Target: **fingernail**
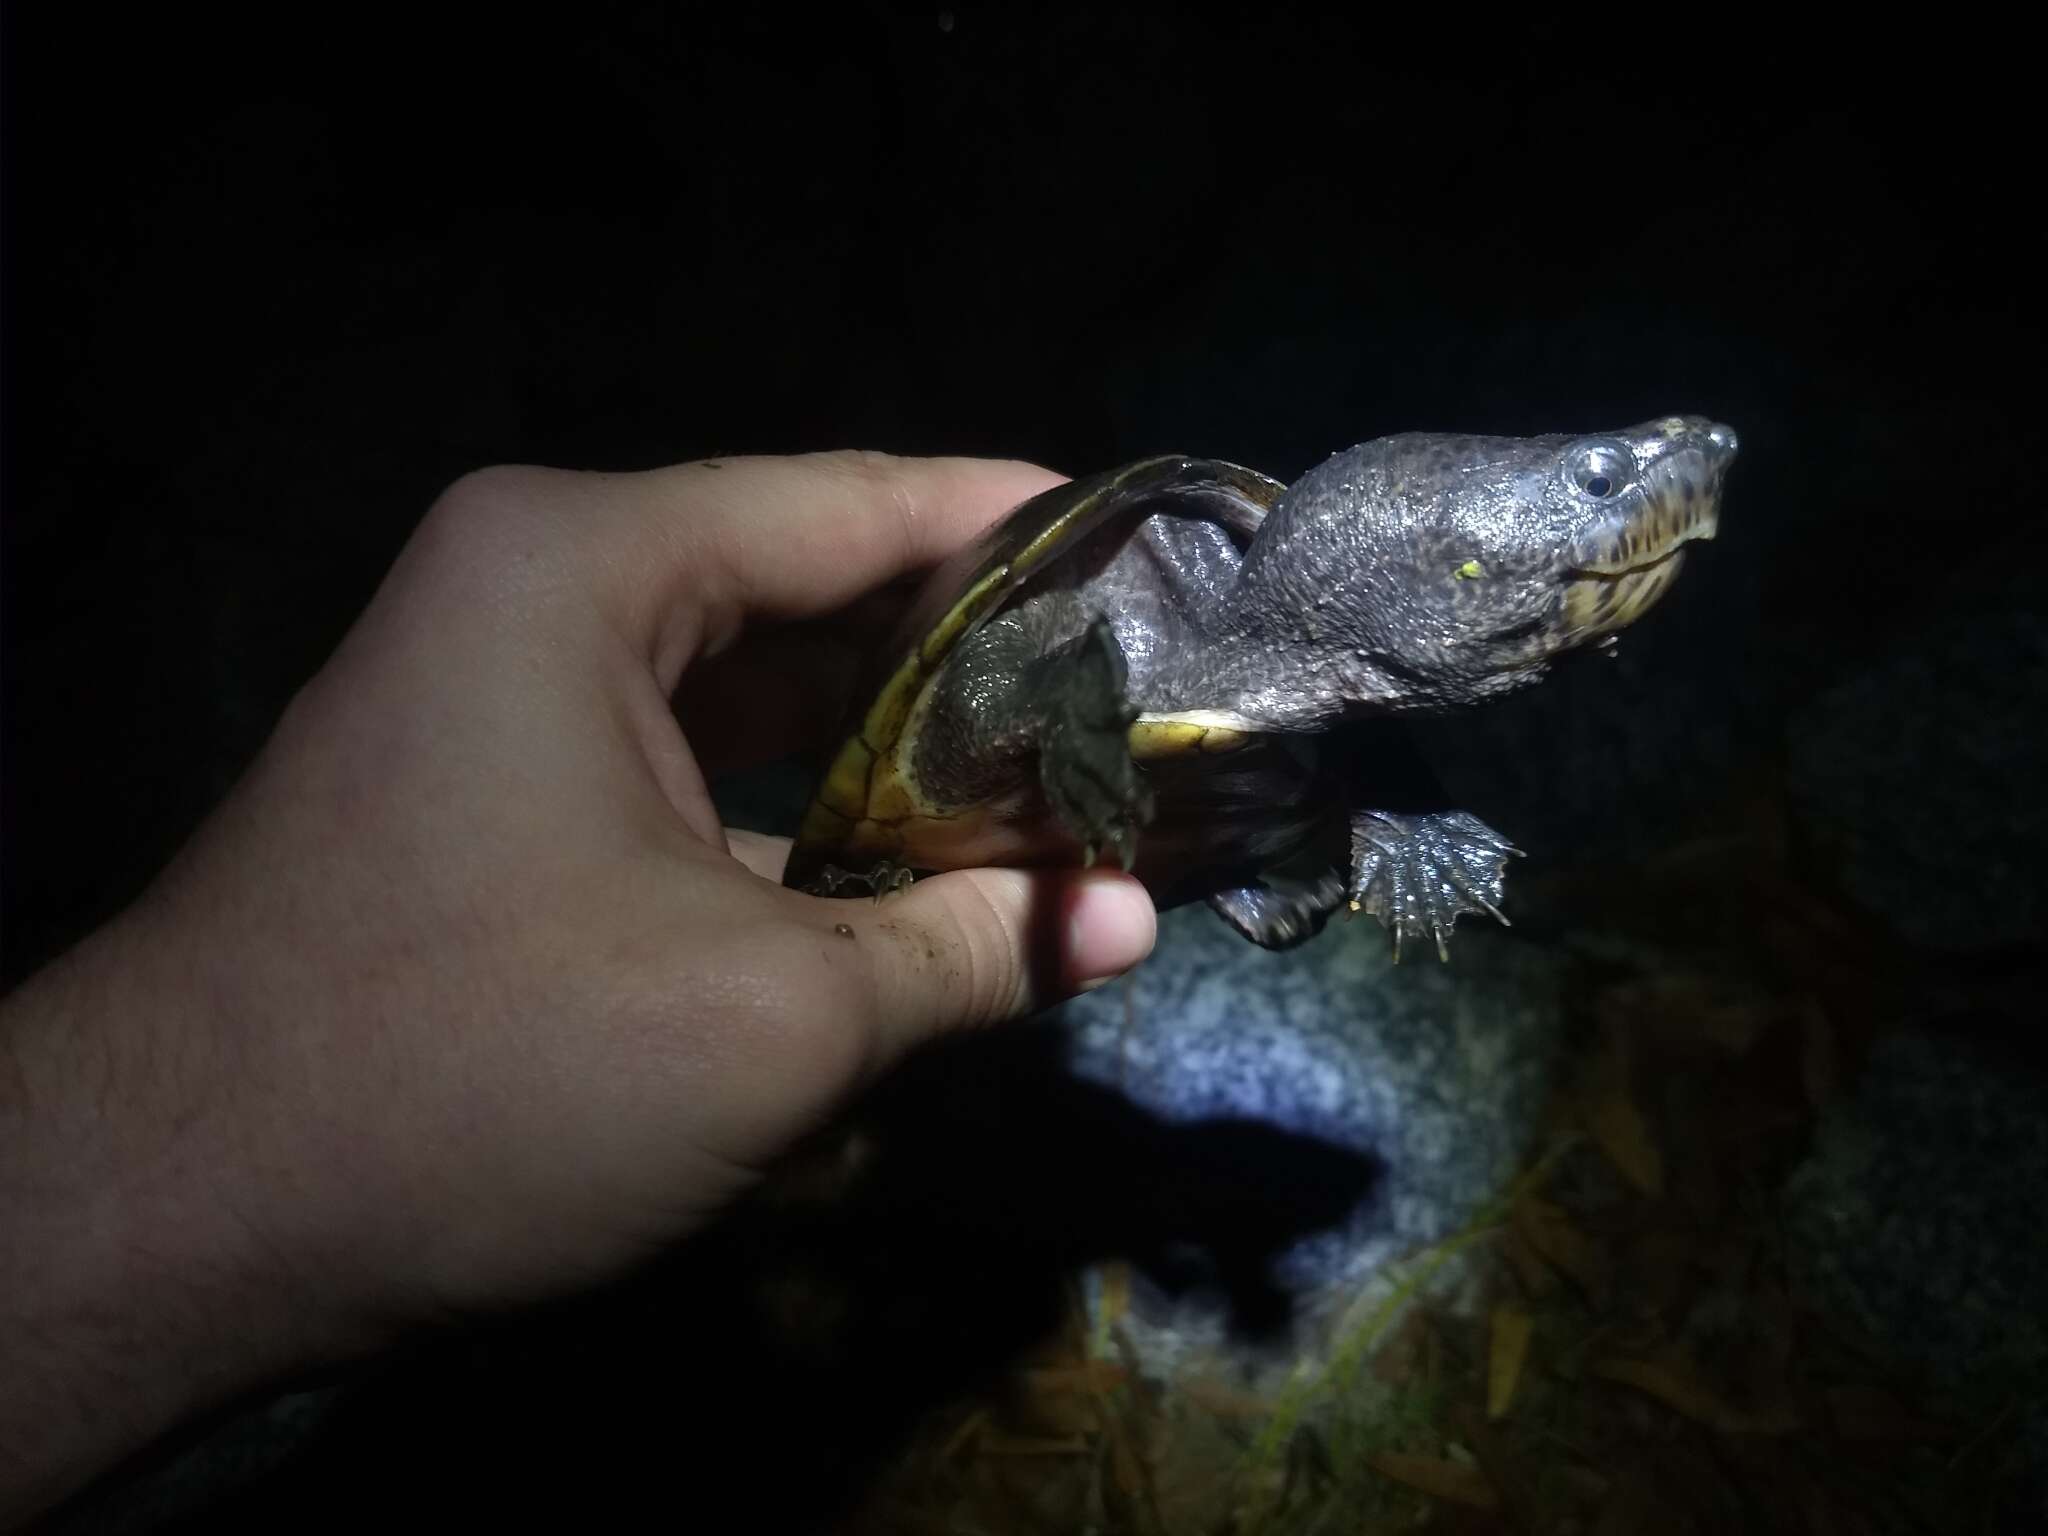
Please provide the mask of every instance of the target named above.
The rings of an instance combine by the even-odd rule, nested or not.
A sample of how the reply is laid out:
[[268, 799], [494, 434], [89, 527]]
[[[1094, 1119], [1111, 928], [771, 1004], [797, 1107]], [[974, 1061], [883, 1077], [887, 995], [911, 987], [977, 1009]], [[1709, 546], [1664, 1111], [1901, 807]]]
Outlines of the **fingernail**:
[[1092, 990], [1125, 973], [1150, 953], [1156, 937], [1156, 913], [1148, 894], [1134, 878], [1106, 872], [1077, 883], [1070, 899], [1066, 928], [1066, 966], [1076, 991]]

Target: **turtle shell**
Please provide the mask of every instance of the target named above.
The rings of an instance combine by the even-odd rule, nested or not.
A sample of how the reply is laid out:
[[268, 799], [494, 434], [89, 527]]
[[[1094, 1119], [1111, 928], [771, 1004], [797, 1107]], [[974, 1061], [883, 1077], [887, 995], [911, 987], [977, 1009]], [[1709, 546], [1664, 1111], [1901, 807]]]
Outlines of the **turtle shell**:
[[[939, 567], [923, 589], [887, 651], [888, 667], [834, 753], [803, 818], [783, 882], [808, 887], [832, 862], [851, 868], [898, 860], [912, 825], [960, 821], [966, 808], [924, 804], [907, 766], [927, 695], [953, 653], [1028, 584], [1105, 526], [1125, 520], [1132, 529], [1155, 512], [1176, 510], [1221, 522], [1244, 543], [1286, 487], [1256, 471], [1221, 461], [1164, 454], [1054, 488], [1020, 505], [978, 541]], [[1132, 727], [1133, 751], [1142, 758], [1218, 749], [1223, 731], [1201, 721], [1142, 716]], [[922, 849], [934, 845], [930, 836], [914, 839]], [[941, 867], [912, 857], [914, 867]]]

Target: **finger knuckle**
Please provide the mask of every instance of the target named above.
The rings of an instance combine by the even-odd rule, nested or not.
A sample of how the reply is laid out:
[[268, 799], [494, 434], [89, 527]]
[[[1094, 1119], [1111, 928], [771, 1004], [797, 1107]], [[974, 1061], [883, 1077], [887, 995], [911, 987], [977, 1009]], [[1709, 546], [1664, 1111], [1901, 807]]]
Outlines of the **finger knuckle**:
[[860, 487], [863, 498], [888, 507], [893, 514], [896, 526], [894, 535], [901, 547], [900, 560], [905, 565], [913, 563], [919, 550], [921, 512], [910, 461], [896, 455], [869, 449], [846, 449], [819, 455], [820, 462], [830, 471], [847, 477]]
[[452, 483], [435, 499], [408, 542], [402, 563], [409, 571], [425, 576], [433, 590], [448, 593], [480, 593], [493, 599], [527, 598], [559, 589], [579, 565], [572, 515], [573, 487], [564, 472], [517, 465], [499, 465], [472, 471]]
[[904, 461], [898, 456], [878, 450], [866, 449], [844, 449], [825, 453], [819, 457], [829, 467], [851, 476], [880, 483], [890, 482], [900, 478]]
[[979, 880], [971, 883], [970, 918], [953, 912], [970, 1023], [980, 1025], [1011, 1016], [1022, 1003], [1024, 964], [1020, 941], [995, 899]]
[[542, 498], [542, 484], [548, 472], [523, 465], [503, 464], [472, 469], [447, 486], [435, 500], [428, 513], [428, 521], [462, 527], [478, 523], [492, 525], [512, 514], [529, 508]]

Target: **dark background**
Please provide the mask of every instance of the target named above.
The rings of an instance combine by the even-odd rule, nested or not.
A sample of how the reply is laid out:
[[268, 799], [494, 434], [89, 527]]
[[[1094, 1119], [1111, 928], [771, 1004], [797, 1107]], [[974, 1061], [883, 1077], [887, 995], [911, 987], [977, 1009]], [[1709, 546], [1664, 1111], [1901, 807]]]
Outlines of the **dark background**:
[[[1574, 683], [1485, 728], [1554, 817], [1505, 821], [1538, 847], [1704, 823], [1828, 689], [1990, 607], [2038, 605], [2041, 564], [2039, 160], [2028, 121], [2039, 90], [2000, 38], [1805, 39], [1703, 10], [1666, 27], [1292, 14], [1015, 16], [969, 6], [800, 12], [578, 7], [539, 16], [299, 7], [261, 17], [14, 8], [7, 13], [3, 980], [11, 983], [135, 894], [233, 780], [296, 687], [323, 661], [435, 494], [468, 468], [506, 460], [625, 470], [717, 454], [848, 446], [1030, 457], [1076, 474], [1164, 449], [1234, 458], [1287, 478], [1346, 444], [1395, 430], [1584, 431], [1681, 410], [1715, 414], [1743, 433], [1722, 533], [1599, 684], [1627, 708], [1582, 717]], [[2006, 703], [1997, 656], [1978, 678], [1985, 713]], [[1904, 776], [1944, 773], [1939, 741]], [[412, 1428], [445, 1433], [430, 1401]]]

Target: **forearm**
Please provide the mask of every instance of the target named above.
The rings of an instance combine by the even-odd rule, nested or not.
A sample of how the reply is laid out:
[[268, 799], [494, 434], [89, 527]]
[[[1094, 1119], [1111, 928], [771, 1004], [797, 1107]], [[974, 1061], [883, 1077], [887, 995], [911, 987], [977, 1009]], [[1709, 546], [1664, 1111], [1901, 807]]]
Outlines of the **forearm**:
[[250, 1206], [260, 1198], [248, 1146], [238, 1147], [221, 1099], [233, 1093], [199, 1000], [171, 972], [183, 968], [130, 917], [116, 922], [23, 986], [0, 1007], [0, 1529], [29, 1518], [181, 1422], [330, 1351], [335, 1341], [308, 1326], [307, 1299]]

